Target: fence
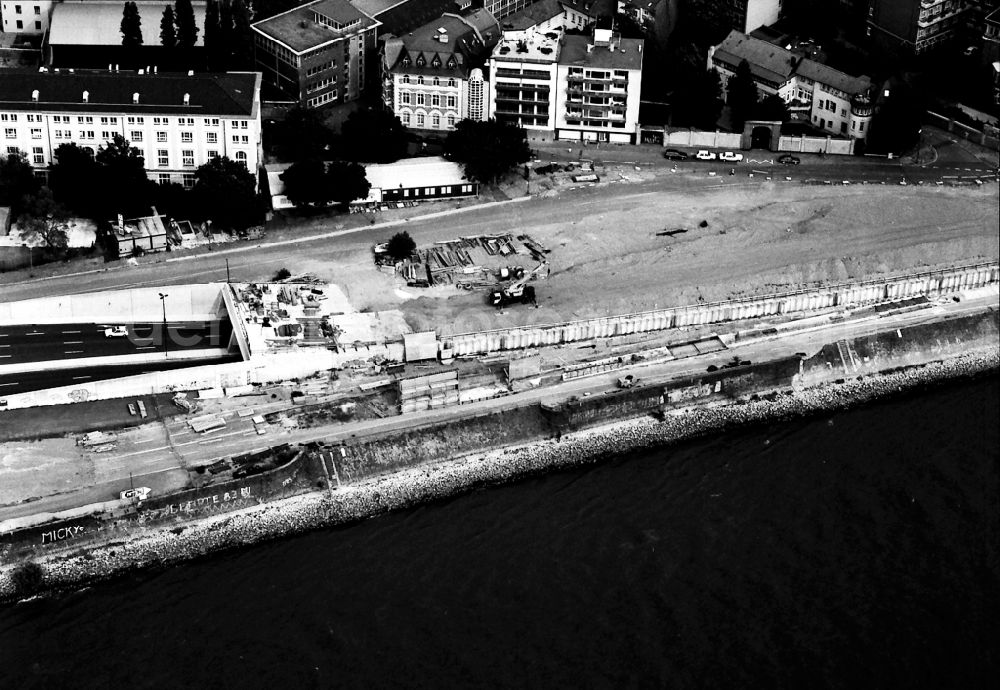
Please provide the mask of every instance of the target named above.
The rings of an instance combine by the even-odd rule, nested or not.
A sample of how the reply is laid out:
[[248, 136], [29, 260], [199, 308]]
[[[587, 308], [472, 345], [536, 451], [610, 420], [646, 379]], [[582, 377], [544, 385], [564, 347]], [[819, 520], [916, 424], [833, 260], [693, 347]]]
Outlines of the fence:
[[731, 148], [740, 149], [742, 142], [742, 133], [729, 133], [717, 131], [712, 132], [689, 129], [668, 131], [664, 137], [664, 144], [668, 146], [674, 145], [679, 146], [698, 147]]
[[943, 128], [950, 132], [958, 135], [965, 139], [994, 150], [1000, 151], [1000, 137], [988, 135], [984, 132], [929, 110], [925, 113], [930, 123]]
[[783, 152], [817, 153], [821, 152], [833, 155], [854, 155], [855, 139], [836, 139], [829, 137], [781, 136], [778, 142], [777, 150]]

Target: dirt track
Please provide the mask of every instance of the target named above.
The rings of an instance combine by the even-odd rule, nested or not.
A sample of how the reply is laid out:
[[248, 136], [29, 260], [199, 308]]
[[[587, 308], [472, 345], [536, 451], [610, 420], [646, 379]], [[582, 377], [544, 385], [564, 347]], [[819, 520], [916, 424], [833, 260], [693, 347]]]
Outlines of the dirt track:
[[[996, 188], [945, 188], [882, 186], [823, 187], [817, 186], [752, 187], [695, 193], [680, 198], [673, 194], [650, 193], [609, 200], [601, 213], [566, 222], [521, 225], [511, 230], [529, 233], [552, 249], [551, 278], [536, 284], [541, 310], [515, 306], [500, 316], [484, 306], [483, 295], [444, 289], [431, 296], [409, 301], [402, 307], [412, 327], [460, 331], [519, 323], [560, 321], [770, 292], [997, 258], [1000, 254], [998, 235], [998, 197]], [[655, 232], [682, 228], [689, 231], [674, 237], [657, 237]], [[383, 290], [378, 309], [393, 306]]]

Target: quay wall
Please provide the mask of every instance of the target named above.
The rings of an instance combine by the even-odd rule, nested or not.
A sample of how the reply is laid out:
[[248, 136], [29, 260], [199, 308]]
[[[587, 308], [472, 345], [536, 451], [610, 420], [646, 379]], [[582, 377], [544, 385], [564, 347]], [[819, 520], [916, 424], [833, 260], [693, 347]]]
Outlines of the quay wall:
[[697, 305], [562, 323], [439, 336], [442, 357], [486, 354], [499, 351], [546, 346], [591, 339], [624, 336], [639, 333], [835, 308], [849, 309], [920, 296], [931, 298], [1000, 283], [1000, 266], [996, 263], [984, 263], [964, 267], [857, 283], [839, 284], [813, 290], [805, 290], [747, 299]]

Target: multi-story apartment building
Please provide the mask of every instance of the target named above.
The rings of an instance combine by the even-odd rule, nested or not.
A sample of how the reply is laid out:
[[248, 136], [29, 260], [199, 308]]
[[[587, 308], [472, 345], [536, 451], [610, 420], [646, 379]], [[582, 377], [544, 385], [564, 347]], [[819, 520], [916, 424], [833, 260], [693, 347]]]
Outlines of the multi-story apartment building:
[[983, 18], [982, 27], [982, 60], [984, 64], [990, 65], [1000, 59], [1000, 8], [994, 10]]
[[256, 64], [263, 74], [265, 82], [275, 87], [300, 104], [311, 108], [352, 101], [362, 94], [370, 74], [369, 64], [375, 55], [378, 21], [356, 8], [346, 0], [317, 0], [253, 24]]
[[867, 27], [868, 36], [884, 47], [906, 53], [919, 54], [939, 45], [950, 42], [961, 34], [964, 24], [965, 0], [869, 0]]
[[747, 60], [760, 96], [779, 95], [788, 106], [793, 118], [810, 122], [813, 126], [829, 134], [862, 139], [867, 137], [872, 114], [871, 83], [867, 76], [852, 76], [768, 42], [734, 31], [718, 46], [710, 47], [708, 54], [708, 68], [717, 70], [726, 92], [729, 79], [735, 74], [741, 61]]
[[564, 36], [558, 61], [556, 89], [560, 100], [556, 118], [556, 135], [558, 139], [628, 143], [635, 143], [637, 134], [642, 72], [643, 40], [622, 38], [608, 29], [596, 29], [592, 37], [573, 35]]
[[415, 29], [404, 37], [387, 39], [383, 45], [383, 100], [400, 119], [404, 126], [415, 129], [450, 130], [461, 119], [485, 120], [487, 112], [487, 87], [481, 66], [500, 37], [499, 25], [491, 15], [481, 8], [459, 14], [447, 13], [438, 19]]
[[41, 35], [47, 33], [54, 0], [4, 0], [0, 5], [0, 17], [2, 17], [2, 31], [10, 33], [33, 34]]
[[565, 140], [605, 141], [624, 143], [635, 141], [640, 96], [643, 40], [622, 39], [610, 30], [595, 30], [593, 37], [564, 35], [562, 28], [540, 26], [521, 31], [507, 31], [490, 58], [490, 117]]
[[745, 33], [749, 33], [762, 26], [766, 26], [777, 22], [781, 11], [782, 0], [688, 0], [687, 5], [703, 5], [703, 8], [691, 8], [697, 13], [716, 17], [721, 24], [718, 28], [724, 30], [735, 30]]
[[245, 164], [254, 173], [260, 164], [260, 77], [259, 73], [159, 73], [67, 71], [18, 71], [6, 72], [0, 82], [0, 133], [3, 155], [22, 153], [41, 175], [54, 160], [55, 152], [61, 144], [74, 143], [95, 152], [118, 134], [142, 152], [149, 178], [160, 183], [176, 182], [191, 188], [197, 167], [220, 155]]

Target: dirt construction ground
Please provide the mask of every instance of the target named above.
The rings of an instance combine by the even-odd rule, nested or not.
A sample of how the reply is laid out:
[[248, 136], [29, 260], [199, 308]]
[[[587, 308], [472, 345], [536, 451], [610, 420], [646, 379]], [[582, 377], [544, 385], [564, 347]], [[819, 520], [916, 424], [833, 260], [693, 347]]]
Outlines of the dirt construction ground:
[[[547, 323], [768, 293], [841, 281], [851, 281], [999, 258], [997, 187], [957, 188], [882, 186], [769, 186], [689, 192], [685, 194], [652, 192], [608, 199], [608, 203], [592, 205], [597, 212], [582, 214], [567, 209], [570, 219], [540, 223], [520, 215], [514, 206], [504, 223], [512, 234], [527, 233], [552, 250], [549, 279], [536, 282], [540, 309], [517, 305], [499, 314], [485, 304], [485, 294], [449, 288], [412, 289], [373, 268], [369, 253], [342, 252], [335, 281], [343, 285], [357, 308], [402, 310], [408, 323], [417, 330], [438, 328], [443, 333], [462, 332], [529, 323]], [[460, 234], [500, 232], [491, 222], [488, 227], [469, 228]], [[688, 232], [670, 237], [656, 236], [657, 231], [683, 229]]]

